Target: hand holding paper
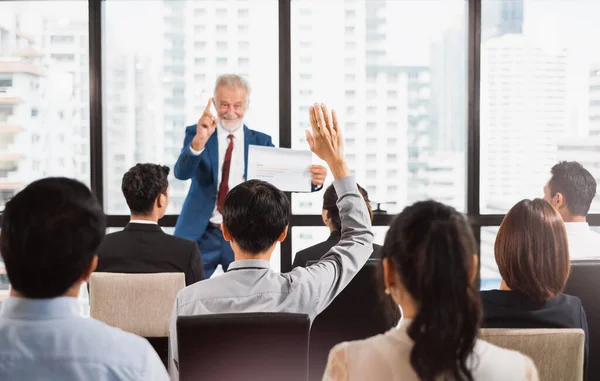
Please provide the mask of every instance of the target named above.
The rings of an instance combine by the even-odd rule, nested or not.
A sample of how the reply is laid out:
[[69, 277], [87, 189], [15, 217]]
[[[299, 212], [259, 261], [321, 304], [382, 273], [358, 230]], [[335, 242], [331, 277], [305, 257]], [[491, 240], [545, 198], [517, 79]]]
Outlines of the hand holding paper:
[[336, 113], [333, 110], [330, 116], [325, 105], [316, 103], [309, 110], [310, 121], [312, 129], [312, 134], [307, 129], [306, 137], [312, 152], [327, 163], [336, 179], [347, 177], [349, 174], [343, 151], [343, 139], [341, 135]]
[[282, 191], [297, 192], [311, 192], [311, 173], [309, 169], [312, 158], [311, 152], [294, 150], [283, 148], [268, 147], [249, 145], [248, 168], [247, 178], [266, 181], [274, 185]]

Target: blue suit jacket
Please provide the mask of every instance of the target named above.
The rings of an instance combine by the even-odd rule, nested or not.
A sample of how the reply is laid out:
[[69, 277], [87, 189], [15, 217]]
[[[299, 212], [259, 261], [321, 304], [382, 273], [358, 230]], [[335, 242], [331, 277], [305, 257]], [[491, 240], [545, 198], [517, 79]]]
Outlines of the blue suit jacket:
[[[218, 149], [217, 132], [213, 133], [206, 143], [204, 151], [199, 155], [193, 155], [189, 149], [196, 132], [196, 124], [186, 127], [186, 134], [183, 147], [174, 168], [174, 174], [177, 179], [183, 180], [192, 179], [192, 183], [185, 200], [179, 217], [176, 224], [174, 235], [188, 239], [199, 241], [205, 231], [213, 212], [217, 200], [218, 184]], [[250, 129], [244, 125], [244, 179], [247, 175], [248, 151], [248, 145], [273, 146], [271, 136]]]

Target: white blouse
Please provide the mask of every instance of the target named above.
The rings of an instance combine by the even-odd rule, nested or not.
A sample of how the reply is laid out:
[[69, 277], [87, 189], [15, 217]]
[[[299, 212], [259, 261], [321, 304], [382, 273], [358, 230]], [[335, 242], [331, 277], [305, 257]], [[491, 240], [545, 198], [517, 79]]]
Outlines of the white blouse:
[[[374, 381], [378, 380], [393, 381], [420, 381], [410, 363], [410, 354], [413, 344], [412, 340], [407, 333], [407, 327], [410, 323], [410, 319], [402, 319], [398, 326], [385, 333], [364, 340], [340, 343], [331, 350], [324, 376], [322, 381]], [[499, 381], [512, 380], [535, 381], [539, 380], [537, 369], [530, 358], [518, 352], [501, 348], [481, 340], [476, 340], [473, 354], [467, 362], [475, 381]]]

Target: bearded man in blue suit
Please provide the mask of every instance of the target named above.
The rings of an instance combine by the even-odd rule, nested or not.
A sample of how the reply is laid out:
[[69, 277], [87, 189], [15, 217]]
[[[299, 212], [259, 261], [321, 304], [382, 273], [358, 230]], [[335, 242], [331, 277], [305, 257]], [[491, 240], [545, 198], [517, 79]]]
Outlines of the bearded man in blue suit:
[[[214, 95], [209, 101], [198, 123], [187, 127], [183, 147], [174, 168], [174, 176], [183, 181], [191, 178], [192, 182], [177, 222], [174, 235], [196, 241], [199, 246], [204, 265], [205, 277], [209, 278], [220, 263], [225, 272], [234, 258], [230, 243], [224, 240], [221, 230], [222, 217], [220, 211], [225, 196], [229, 190], [246, 180], [248, 160], [248, 145], [274, 146], [269, 135], [248, 128], [242, 121], [248, 105], [250, 90], [248, 83], [240, 76], [233, 74], [225, 74], [217, 78]], [[312, 191], [321, 189], [328, 171], [323, 166], [313, 165], [310, 169], [312, 176]], [[215, 103], [217, 118], [210, 111], [211, 103]]]

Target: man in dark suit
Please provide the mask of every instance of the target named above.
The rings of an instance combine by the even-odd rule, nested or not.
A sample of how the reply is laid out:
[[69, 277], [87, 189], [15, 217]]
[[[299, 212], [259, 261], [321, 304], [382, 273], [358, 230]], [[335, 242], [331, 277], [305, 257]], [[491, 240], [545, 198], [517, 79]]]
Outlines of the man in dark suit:
[[196, 242], [177, 237], [164, 233], [158, 224], [158, 220], [164, 216], [168, 203], [168, 167], [152, 164], [137, 164], [124, 175], [122, 182], [122, 190], [131, 212], [131, 219], [123, 231], [106, 235], [98, 251], [98, 265], [96, 271], [101, 272], [136, 273], [181, 272], [185, 274], [186, 286], [204, 279], [204, 269], [198, 246]]
[[[322, 217], [325, 224], [330, 230], [330, 235], [327, 240], [298, 252], [294, 259], [293, 268], [300, 266], [306, 268], [308, 261], [317, 261], [331, 249], [335, 245], [338, 243], [341, 237], [341, 221], [338, 207], [337, 206], [337, 195], [332, 185], [325, 190], [323, 198]], [[358, 188], [366, 203], [372, 222], [373, 218], [373, 214], [367, 191], [357, 184]], [[381, 246], [373, 243], [373, 252], [369, 258], [381, 258]]]
[[[205, 268], [205, 273], [208, 279], [220, 263], [225, 272], [234, 258], [230, 243], [224, 240], [221, 228], [222, 219], [221, 208], [227, 192], [247, 179], [248, 153], [248, 145], [274, 146], [269, 135], [250, 129], [244, 125], [243, 120], [249, 102], [250, 88], [246, 80], [236, 74], [224, 74], [217, 78], [214, 94], [214, 98], [209, 99], [207, 106], [197, 124], [186, 127], [183, 147], [174, 168], [174, 174], [177, 179], [184, 180], [192, 179], [191, 185], [177, 222], [174, 235], [196, 241], [200, 248]], [[327, 173], [323, 166], [313, 165], [311, 168], [313, 191], [321, 188]], [[217, 116], [209, 110], [214, 103]]]

